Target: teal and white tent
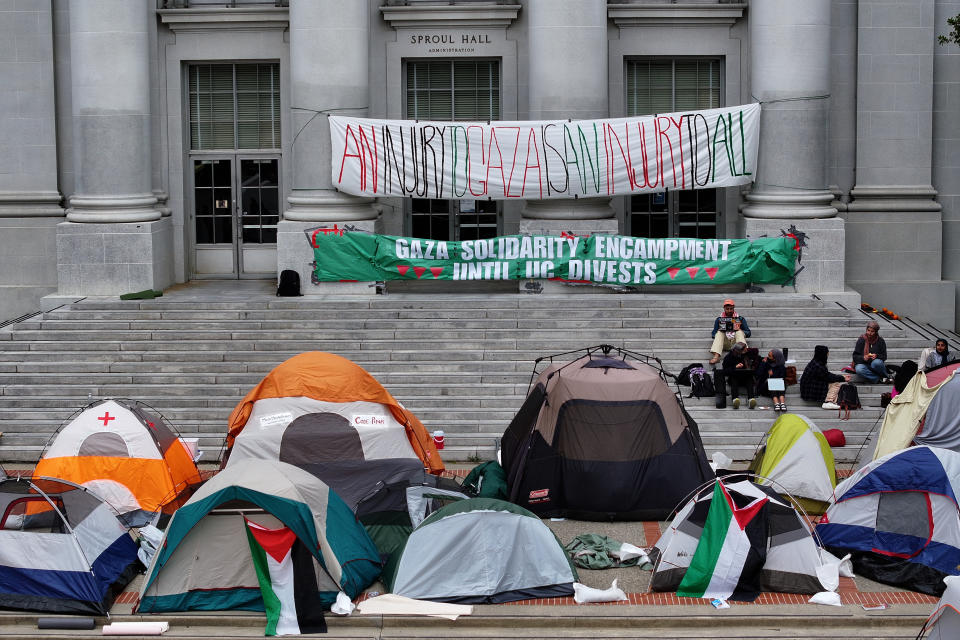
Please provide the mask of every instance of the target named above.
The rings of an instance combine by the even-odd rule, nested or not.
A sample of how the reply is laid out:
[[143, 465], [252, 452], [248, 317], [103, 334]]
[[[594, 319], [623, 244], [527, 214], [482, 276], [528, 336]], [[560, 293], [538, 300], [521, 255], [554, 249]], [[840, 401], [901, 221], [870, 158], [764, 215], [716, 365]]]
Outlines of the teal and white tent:
[[572, 596], [577, 573], [556, 535], [534, 514], [512, 503], [491, 498], [473, 498], [452, 503], [431, 514], [413, 531], [402, 550], [394, 555], [384, 571], [383, 580], [390, 592], [407, 597], [444, 602], [473, 603], [500, 603], [532, 598]]
[[371, 539], [350, 509], [327, 485], [306, 471], [280, 461], [246, 460], [229, 466], [204, 484], [171, 519], [161, 544], [147, 572], [140, 595], [139, 612], [237, 609], [263, 611], [264, 605], [247, 533], [249, 525], [274, 530], [288, 528], [311, 556], [319, 598], [328, 607], [341, 590], [353, 599], [376, 580], [381, 570], [380, 557]]

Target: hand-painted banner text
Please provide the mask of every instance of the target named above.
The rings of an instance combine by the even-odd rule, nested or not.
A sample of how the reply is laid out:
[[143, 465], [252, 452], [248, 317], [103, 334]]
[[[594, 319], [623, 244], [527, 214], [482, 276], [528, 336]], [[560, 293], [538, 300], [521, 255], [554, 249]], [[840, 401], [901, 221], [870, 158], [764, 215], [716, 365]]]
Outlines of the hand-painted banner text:
[[796, 254], [794, 238], [726, 239], [710, 240], [678, 238], [655, 239], [624, 236], [503, 236], [479, 240], [456, 242], [352, 232], [333, 228], [315, 230], [310, 235], [316, 260], [315, 277], [320, 281], [451, 280], [495, 280], [550, 279], [572, 282], [623, 286], [752, 283], [785, 283], [793, 277]]
[[333, 185], [346, 193], [372, 197], [408, 197], [438, 199], [536, 199], [609, 196], [674, 189], [696, 189], [740, 185], [753, 181], [759, 138], [760, 104], [753, 104], [726, 108], [629, 118], [574, 121], [496, 121], [488, 123], [379, 120], [330, 116]]

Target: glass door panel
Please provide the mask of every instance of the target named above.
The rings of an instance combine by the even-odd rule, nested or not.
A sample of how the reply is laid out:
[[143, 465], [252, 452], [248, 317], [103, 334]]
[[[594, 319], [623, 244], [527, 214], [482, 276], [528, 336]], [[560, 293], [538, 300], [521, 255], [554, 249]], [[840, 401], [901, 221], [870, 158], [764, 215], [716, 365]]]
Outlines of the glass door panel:
[[246, 274], [275, 273], [277, 261], [276, 250], [277, 228], [280, 217], [279, 203], [280, 199], [279, 189], [278, 158], [239, 158], [240, 221], [242, 233], [240, 235], [240, 255], [241, 273]]
[[234, 193], [233, 159], [229, 158], [194, 158], [193, 164], [194, 237], [195, 243], [195, 273], [200, 276], [235, 276], [239, 273], [235, 248]]

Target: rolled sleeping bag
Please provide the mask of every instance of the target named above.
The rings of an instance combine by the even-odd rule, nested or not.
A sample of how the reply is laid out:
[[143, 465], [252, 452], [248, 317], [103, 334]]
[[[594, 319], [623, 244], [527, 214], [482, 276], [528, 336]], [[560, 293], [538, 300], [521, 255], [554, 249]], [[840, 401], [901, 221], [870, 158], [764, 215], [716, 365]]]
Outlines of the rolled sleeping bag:
[[169, 623], [165, 621], [152, 622], [148, 621], [146, 622], [117, 622], [110, 624], [104, 626], [102, 630], [103, 635], [160, 635], [169, 629]]
[[91, 630], [95, 628], [95, 619], [92, 617], [39, 617], [37, 623], [37, 629], [53, 629], [76, 630]]

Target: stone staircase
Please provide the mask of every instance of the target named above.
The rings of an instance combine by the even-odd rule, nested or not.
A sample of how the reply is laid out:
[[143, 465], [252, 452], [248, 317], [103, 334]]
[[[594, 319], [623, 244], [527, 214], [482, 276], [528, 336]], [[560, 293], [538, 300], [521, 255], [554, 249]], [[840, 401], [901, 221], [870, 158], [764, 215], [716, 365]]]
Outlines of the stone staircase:
[[[301, 351], [320, 350], [336, 353], [361, 364], [432, 430], [442, 429], [446, 436], [445, 460], [472, 460], [493, 458], [499, 438], [524, 399], [536, 358], [605, 343], [657, 357], [673, 374], [691, 362], [707, 362], [710, 329], [723, 295], [640, 294], [530, 295], [396, 295], [275, 298], [271, 282], [248, 283], [240, 289], [180, 286], [149, 302], [90, 297], [0, 328], [0, 461], [25, 465], [35, 462], [49, 437], [69, 416], [92, 400], [108, 397], [129, 397], [153, 405], [188, 437], [197, 437], [206, 462], [216, 461], [222, 447], [227, 416], [238, 401], [274, 366]], [[738, 310], [749, 319], [753, 335], [750, 343], [762, 351], [785, 346], [800, 368], [811, 358], [814, 344], [828, 344], [833, 371], [844, 365], [869, 316], [804, 294], [739, 294]], [[716, 409], [712, 399], [683, 399], [700, 427], [707, 455], [719, 449], [735, 460], [748, 460], [776, 415], [770, 410]], [[881, 418], [879, 395], [887, 387], [864, 385], [859, 389], [864, 408], [842, 423], [835, 412], [801, 402], [797, 386], [787, 389], [789, 410], [809, 416], [823, 429], [839, 427], [847, 434], [847, 447], [835, 450], [838, 461], [852, 461]], [[917, 358], [922, 347], [932, 344], [933, 328], [878, 318], [892, 363]]]

